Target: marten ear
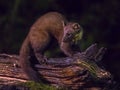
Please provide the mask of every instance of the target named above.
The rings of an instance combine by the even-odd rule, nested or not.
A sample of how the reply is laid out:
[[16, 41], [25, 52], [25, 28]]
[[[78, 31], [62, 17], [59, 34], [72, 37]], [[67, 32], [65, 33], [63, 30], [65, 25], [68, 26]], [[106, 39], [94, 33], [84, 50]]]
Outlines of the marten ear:
[[73, 26], [74, 29], [80, 29], [80, 25], [78, 23], [74, 23]]

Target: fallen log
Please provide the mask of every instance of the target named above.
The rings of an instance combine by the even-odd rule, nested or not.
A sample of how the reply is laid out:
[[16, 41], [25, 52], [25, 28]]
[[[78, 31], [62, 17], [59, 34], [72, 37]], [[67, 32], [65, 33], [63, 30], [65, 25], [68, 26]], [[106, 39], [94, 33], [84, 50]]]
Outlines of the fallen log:
[[[41, 64], [36, 64], [35, 67], [43, 78], [43, 80], [47, 81], [47, 84], [54, 86], [58, 88], [60, 87], [65, 88], [71, 90], [79, 90], [77, 89], [84, 90], [102, 90], [109, 86], [111, 84], [112, 76], [109, 72], [103, 69], [99, 66], [98, 66], [96, 62], [101, 60], [104, 54], [106, 49], [103, 47], [102, 46], [99, 50], [96, 44], [94, 44], [89, 47], [83, 52], [76, 53], [73, 57], [57, 58], [51, 58], [49, 59], [45, 62]], [[20, 56], [16, 55], [0, 54], [0, 85], [7, 85], [11, 84], [13, 85], [19, 82], [25, 82], [29, 81], [27, 77], [23, 72], [19, 65], [19, 57]], [[23, 89], [21, 90], [27, 90], [25, 89], [21, 88]], [[7, 79], [7, 83], [6, 81]], [[19, 88], [18, 90], [20, 90]], [[108, 90], [110, 90], [109, 88]]]

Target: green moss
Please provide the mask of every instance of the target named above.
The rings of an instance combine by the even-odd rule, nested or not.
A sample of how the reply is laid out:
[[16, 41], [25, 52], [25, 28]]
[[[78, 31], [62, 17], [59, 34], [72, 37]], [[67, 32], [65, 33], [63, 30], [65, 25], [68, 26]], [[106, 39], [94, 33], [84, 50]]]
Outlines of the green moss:
[[41, 83], [38, 83], [31, 81], [27, 82], [25, 82], [24, 85], [25, 86], [29, 88], [31, 89], [29, 90], [59, 90], [55, 88], [55, 87]]
[[97, 78], [97, 75], [98, 67], [94, 62], [82, 61], [77, 62], [80, 64], [78, 65], [85, 67], [83, 68], [87, 68], [87, 69], [94, 78]]

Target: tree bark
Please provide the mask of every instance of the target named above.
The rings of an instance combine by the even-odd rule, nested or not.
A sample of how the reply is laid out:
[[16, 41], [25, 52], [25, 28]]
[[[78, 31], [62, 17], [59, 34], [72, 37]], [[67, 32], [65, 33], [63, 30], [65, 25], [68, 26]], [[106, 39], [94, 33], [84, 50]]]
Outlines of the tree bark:
[[[106, 83], [110, 82], [111, 76], [111, 74], [107, 71], [100, 68], [96, 63], [97, 59], [99, 62], [102, 58], [104, 54], [106, 49], [102, 47], [99, 50], [96, 44], [93, 44], [84, 51], [76, 54], [72, 57], [58, 58], [52, 58], [48, 59], [45, 63], [40, 64], [36, 64], [35, 67], [43, 78], [43, 80], [47, 81], [50, 85], [57, 87], [61, 87], [73, 90], [79, 90], [77, 89], [84, 90], [101, 90], [106, 87], [103, 85], [109, 85]], [[27, 82], [28, 80], [27, 76], [25, 75], [19, 65], [19, 57], [18, 55], [0, 54], [0, 85], [14, 85], [20, 82]], [[101, 83], [104, 83], [102, 86]], [[23, 89], [21, 90], [25, 90], [27, 89]]]

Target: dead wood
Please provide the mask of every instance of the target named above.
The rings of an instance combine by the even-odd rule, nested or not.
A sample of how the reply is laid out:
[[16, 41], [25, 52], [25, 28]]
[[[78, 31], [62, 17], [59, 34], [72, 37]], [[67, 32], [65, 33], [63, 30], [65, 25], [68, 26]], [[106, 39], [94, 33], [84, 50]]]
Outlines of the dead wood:
[[[94, 90], [101, 90], [106, 87], [103, 85], [106, 85], [110, 82], [111, 78], [111, 74], [108, 71], [104, 70], [97, 65], [96, 62], [101, 60], [104, 54], [106, 49], [102, 47], [99, 50], [96, 44], [93, 44], [83, 52], [78, 53], [73, 56], [74, 57], [56, 58], [51, 58], [49, 59], [44, 63], [39, 64], [35, 65], [35, 66], [40, 74], [42, 77], [43, 75], [43, 80], [46, 80], [51, 85], [58, 87], [64, 87], [70, 89], [74, 89], [78, 90], [80, 87], [80, 90], [87, 88], [85, 89], [87, 90], [93, 90], [90, 88], [97, 88]], [[13, 85], [20, 82], [24, 82], [28, 81], [27, 77], [26, 76], [21, 69], [19, 65], [19, 57], [18, 55], [0, 54], [0, 85], [6, 85], [13, 84]], [[104, 83], [106, 84], [102, 85], [99, 83]], [[22, 90], [24, 90], [23, 88]]]

